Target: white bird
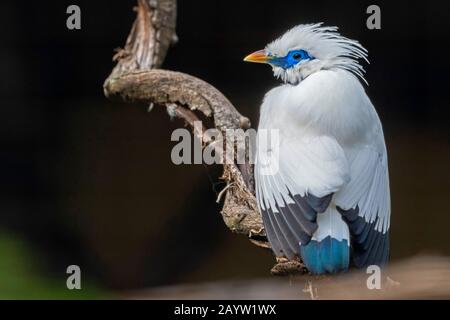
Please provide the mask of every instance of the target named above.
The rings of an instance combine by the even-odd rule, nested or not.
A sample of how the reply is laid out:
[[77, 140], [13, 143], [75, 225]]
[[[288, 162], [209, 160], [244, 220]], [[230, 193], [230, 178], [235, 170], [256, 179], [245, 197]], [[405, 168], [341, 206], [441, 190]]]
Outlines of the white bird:
[[291, 258], [300, 256], [311, 273], [318, 274], [345, 271], [352, 265], [361, 268], [371, 265], [385, 266], [389, 255], [390, 199], [387, 155], [381, 122], [360, 81], [364, 80], [364, 70], [358, 59], [367, 61], [367, 50], [358, 42], [338, 34], [337, 27], [326, 27], [320, 23], [296, 26], [262, 49], [247, 56], [245, 61], [271, 64], [275, 76], [285, 83], [267, 92], [261, 107], [257, 138], [257, 146], [255, 170], [256, 194], [268, 239], [276, 256]]

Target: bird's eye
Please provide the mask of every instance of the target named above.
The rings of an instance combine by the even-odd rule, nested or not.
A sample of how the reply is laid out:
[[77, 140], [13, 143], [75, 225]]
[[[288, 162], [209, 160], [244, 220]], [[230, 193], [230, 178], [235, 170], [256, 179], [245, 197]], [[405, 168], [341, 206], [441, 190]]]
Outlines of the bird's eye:
[[299, 60], [301, 58], [301, 54], [299, 53], [295, 53], [293, 56], [293, 57], [295, 60]]

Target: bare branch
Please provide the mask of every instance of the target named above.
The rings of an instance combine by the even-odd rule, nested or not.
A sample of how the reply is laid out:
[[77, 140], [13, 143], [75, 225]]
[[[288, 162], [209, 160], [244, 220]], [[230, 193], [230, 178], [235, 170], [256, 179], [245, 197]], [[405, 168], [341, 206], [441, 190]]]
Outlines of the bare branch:
[[176, 17], [176, 0], [138, 0], [138, 5], [135, 9], [137, 16], [123, 49], [118, 49], [116, 54], [112, 59], [118, 62], [110, 76], [114, 78], [131, 71], [140, 70], [148, 70], [161, 67], [170, 44], [176, 42], [177, 37], [175, 33]]
[[370, 290], [367, 285], [369, 275], [364, 270], [351, 272], [332, 277], [328, 276], [318, 276], [302, 275], [290, 277], [289, 284], [283, 279], [276, 278], [268, 279], [259, 279], [235, 282], [232, 281], [189, 285], [178, 285], [162, 287], [122, 294], [124, 298], [133, 299], [231, 299], [298, 299], [302, 300], [321, 299], [448, 299], [450, 295], [450, 259], [442, 257], [416, 257], [403, 261], [395, 263], [381, 273], [381, 288]]
[[[105, 94], [108, 98], [119, 99], [128, 102], [140, 102], [149, 105], [163, 106], [169, 109], [172, 115], [185, 121], [189, 126], [193, 127], [195, 121], [199, 120], [198, 112], [204, 117], [213, 119], [215, 127], [223, 132], [228, 129], [250, 129], [250, 123], [249, 119], [241, 115], [226, 97], [218, 90], [204, 81], [192, 76], [180, 72], [157, 69], [163, 62], [169, 45], [176, 39], [175, 32], [176, 0], [138, 0], [137, 15], [124, 49], [119, 50], [113, 59], [118, 62], [111, 74], [105, 82], [104, 87]], [[265, 235], [261, 217], [258, 211], [254, 194], [253, 177], [253, 167], [248, 164], [238, 166], [234, 163], [224, 165], [223, 177], [228, 187], [221, 213], [225, 223], [232, 232], [246, 234], [254, 244], [267, 248], [268, 244]], [[210, 144], [213, 140], [207, 135], [202, 135], [203, 146]]]

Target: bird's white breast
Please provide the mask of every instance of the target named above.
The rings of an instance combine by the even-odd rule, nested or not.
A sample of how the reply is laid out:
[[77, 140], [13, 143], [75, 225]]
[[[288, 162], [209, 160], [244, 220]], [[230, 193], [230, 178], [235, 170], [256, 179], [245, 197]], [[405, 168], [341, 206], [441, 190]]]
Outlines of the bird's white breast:
[[333, 70], [322, 70], [311, 75], [297, 85], [286, 84], [275, 88], [268, 92], [261, 107], [259, 129], [279, 129], [281, 142], [285, 139], [294, 139], [300, 137], [325, 135], [334, 137], [343, 148], [350, 148], [356, 144], [373, 143], [375, 137], [381, 133], [381, 125], [375, 110], [358, 79], [350, 72], [340, 69]]

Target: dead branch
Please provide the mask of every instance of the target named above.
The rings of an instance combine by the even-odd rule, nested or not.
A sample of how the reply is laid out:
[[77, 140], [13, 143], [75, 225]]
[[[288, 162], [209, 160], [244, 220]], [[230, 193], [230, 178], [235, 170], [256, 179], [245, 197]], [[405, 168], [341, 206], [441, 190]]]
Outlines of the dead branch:
[[375, 288], [369, 289], [367, 282], [370, 275], [361, 270], [354, 270], [349, 273], [331, 276], [312, 276], [308, 275], [292, 276], [289, 282], [278, 278], [237, 281], [230, 281], [211, 283], [168, 286], [133, 292], [124, 293], [120, 296], [127, 299], [231, 299], [298, 299], [302, 300], [319, 299], [444, 299], [450, 298], [450, 259], [442, 257], [415, 257], [404, 261], [394, 263], [381, 273], [381, 285], [379, 289]]
[[[138, 102], [167, 108], [171, 115], [183, 120], [190, 126], [201, 117], [212, 118], [215, 127], [223, 132], [228, 129], [251, 128], [249, 119], [241, 115], [226, 97], [218, 90], [204, 81], [193, 76], [178, 72], [158, 69], [163, 62], [169, 46], [176, 38], [175, 30], [176, 16], [176, 0], [138, 0], [137, 16], [129, 35], [124, 48], [119, 50], [113, 59], [117, 64], [110, 75], [105, 81], [104, 88], [105, 95], [109, 98], [122, 100], [128, 102]], [[268, 247], [261, 218], [257, 208], [253, 183], [253, 167], [248, 164], [238, 166], [234, 163], [224, 164], [223, 177], [227, 185], [223, 208], [221, 213], [227, 227], [234, 232], [247, 235], [253, 243], [261, 247]], [[212, 142], [210, 137], [202, 135], [202, 142], [205, 147]]]
[[118, 62], [116, 66], [109, 77], [117, 77], [128, 72], [138, 70], [148, 70], [160, 67], [164, 60], [168, 49], [171, 43], [175, 43], [178, 40], [175, 32], [176, 18], [176, 1], [170, 0], [138, 0], [138, 6], [134, 8], [137, 13], [137, 17], [134, 22], [124, 48], [118, 49], [113, 60]]

